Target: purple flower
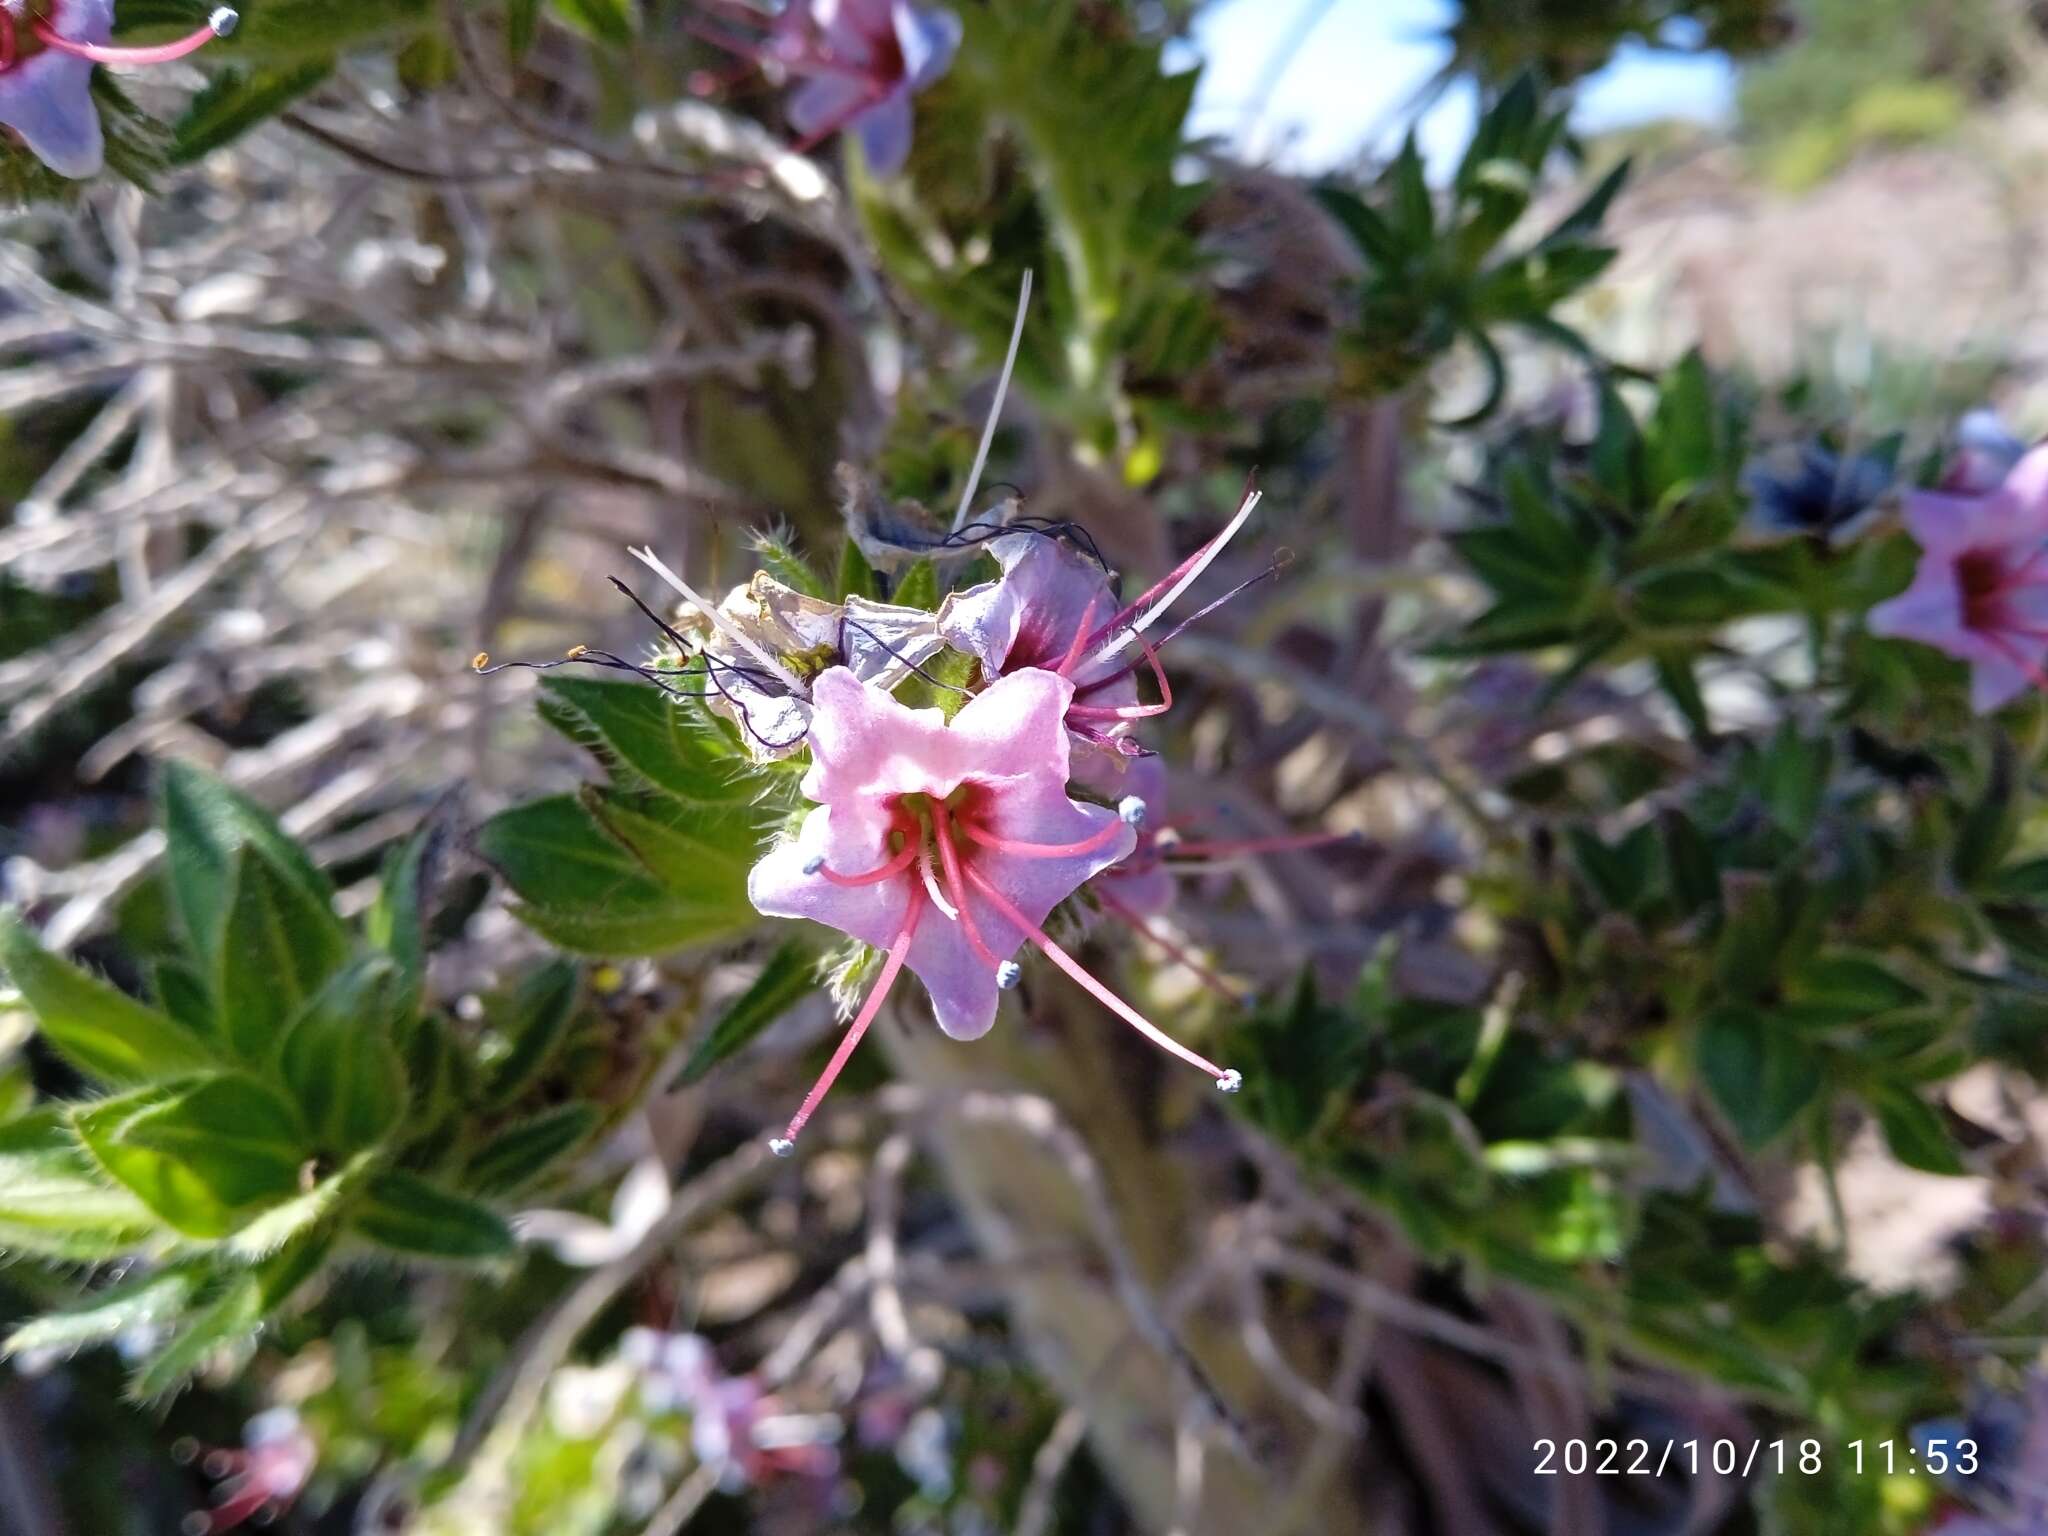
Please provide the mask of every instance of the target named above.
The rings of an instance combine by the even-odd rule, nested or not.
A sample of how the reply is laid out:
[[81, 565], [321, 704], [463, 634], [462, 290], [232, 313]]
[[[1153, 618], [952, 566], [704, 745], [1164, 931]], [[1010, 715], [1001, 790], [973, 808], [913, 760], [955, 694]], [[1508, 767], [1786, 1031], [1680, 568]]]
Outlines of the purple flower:
[[94, 64], [140, 65], [171, 61], [233, 30], [238, 18], [233, 9], [216, 9], [205, 26], [177, 42], [146, 48], [116, 48], [108, 45], [113, 19], [113, 0], [41, 0], [34, 11], [27, 0], [0, 0], [0, 124], [16, 133], [37, 158], [59, 175], [76, 180], [96, 175], [104, 164], [104, 134], [90, 93]]
[[1940, 649], [1968, 663], [1972, 673], [1971, 706], [1980, 714], [1998, 709], [2031, 686], [2048, 687], [2042, 663], [2048, 659], [2048, 449], [2036, 449], [2019, 460], [1994, 490], [1976, 498], [1921, 491], [1908, 496], [1904, 516], [1923, 553], [1914, 578], [1902, 594], [1870, 610], [1869, 626], [1873, 633], [1914, 640]]
[[815, 683], [805, 796], [816, 803], [795, 839], [773, 848], [750, 872], [749, 897], [762, 914], [815, 920], [887, 952], [880, 974], [825, 1071], [774, 1148], [787, 1154], [907, 965], [925, 984], [939, 1027], [954, 1039], [976, 1039], [992, 1027], [1000, 991], [1015, 985], [1021, 973], [1011, 956], [1028, 938], [1062, 970], [1146, 1036], [1234, 1090], [1240, 1079], [1179, 1045], [1120, 999], [1043, 931], [1052, 908], [1133, 849], [1144, 803], [1130, 796], [1114, 811], [1069, 797], [1070, 751], [1065, 723], [1075, 685], [1055, 672], [1030, 667], [1001, 676], [949, 720], [937, 709], [914, 710], [836, 667]]
[[949, 68], [963, 35], [959, 18], [951, 12], [902, 0], [799, 0], [784, 13], [769, 50], [800, 81], [787, 104], [790, 122], [808, 146], [844, 129], [857, 135], [870, 170], [881, 176], [895, 175], [906, 162], [912, 138], [912, 96], [937, 80]]

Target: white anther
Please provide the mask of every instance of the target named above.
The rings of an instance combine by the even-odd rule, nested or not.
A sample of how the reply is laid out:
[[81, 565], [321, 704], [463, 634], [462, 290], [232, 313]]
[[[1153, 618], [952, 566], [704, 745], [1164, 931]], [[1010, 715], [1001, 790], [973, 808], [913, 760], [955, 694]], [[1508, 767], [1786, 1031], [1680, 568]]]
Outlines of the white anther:
[[216, 37], [227, 37], [235, 31], [239, 23], [239, 13], [232, 8], [223, 6], [213, 10], [208, 19], [208, 26]]
[[1122, 822], [1134, 828], [1141, 827], [1147, 818], [1148, 808], [1145, 801], [1136, 795], [1125, 796], [1118, 804], [1117, 812]]
[[997, 966], [995, 976], [998, 989], [1006, 991], [1015, 989], [1020, 983], [1022, 975], [1021, 965], [1012, 960], [1005, 960]]
[[1217, 1086], [1220, 1091], [1227, 1094], [1233, 1094], [1239, 1092], [1243, 1081], [1241, 1073], [1233, 1068], [1225, 1071], [1217, 1081]]
[[786, 1158], [792, 1156], [795, 1150], [795, 1141], [785, 1138], [777, 1137], [770, 1139], [768, 1144], [772, 1154], [780, 1158]]

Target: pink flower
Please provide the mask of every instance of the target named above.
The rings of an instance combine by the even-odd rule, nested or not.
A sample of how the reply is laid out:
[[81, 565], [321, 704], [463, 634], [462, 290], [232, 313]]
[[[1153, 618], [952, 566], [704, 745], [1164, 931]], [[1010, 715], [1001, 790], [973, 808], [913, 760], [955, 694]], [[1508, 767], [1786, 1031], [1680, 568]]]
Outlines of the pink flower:
[[244, 1448], [208, 1450], [201, 1463], [208, 1475], [220, 1479], [213, 1508], [188, 1515], [181, 1526], [186, 1536], [217, 1536], [249, 1521], [273, 1516], [294, 1502], [316, 1469], [319, 1449], [291, 1407], [276, 1407], [254, 1417], [244, 1426]]
[[785, 1154], [864, 1034], [902, 968], [923, 980], [941, 1030], [955, 1039], [977, 1039], [992, 1026], [1000, 993], [1022, 974], [1011, 956], [1027, 939], [1112, 1010], [1163, 1047], [1235, 1090], [1238, 1078], [1175, 1043], [1098, 981], [1042, 930], [1051, 909], [1132, 850], [1143, 802], [1128, 797], [1116, 811], [1074, 801], [1067, 792], [1070, 750], [1064, 722], [1076, 690], [1069, 679], [1037, 667], [1008, 673], [965, 704], [949, 722], [938, 709], [911, 710], [842, 668], [832, 668], [812, 687], [811, 762], [802, 790], [815, 803], [797, 838], [773, 848], [750, 873], [749, 896], [763, 914], [817, 920], [887, 952], [880, 975], [821, 1078], [774, 1147]]
[[[1120, 606], [1112, 579], [1100, 562], [1046, 531], [1015, 532], [992, 538], [985, 546], [1003, 569], [998, 580], [951, 595], [938, 613], [939, 634], [955, 649], [976, 657], [991, 678], [1022, 668], [1049, 669], [1074, 682], [1074, 700], [1067, 713], [1068, 728], [1083, 742], [1120, 756], [1143, 755], [1127, 734], [1134, 721], [1163, 713], [1172, 705], [1171, 689], [1156, 652], [1169, 638], [1249, 585], [1277, 572], [1278, 562], [1204, 607], [1154, 643], [1144, 636], [1209, 567], [1249, 519], [1262, 497], [1252, 490], [1226, 527], [1131, 604]], [[1139, 703], [1135, 675], [1140, 666], [1150, 669], [1161, 695], [1157, 704]]]
[[58, 175], [78, 180], [98, 174], [105, 158], [102, 130], [91, 96], [91, 77], [95, 63], [139, 65], [176, 59], [233, 30], [238, 16], [229, 8], [216, 9], [205, 26], [178, 42], [147, 48], [116, 48], [107, 45], [113, 22], [113, 0], [0, 0], [0, 124], [16, 132], [32, 153]]
[[[691, 31], [746, 61], [743, 71], [765, 62], [800, 81], [788, 103], [788, 115], [806, 150], [841, 130], [858, 137], [869, 168], [880, 177], [897, 174], [906, 162], [912, 140], [912, 96], [940, 78], [950, 66], [963, 36], [959, 18], [949, 11], [904, 0], [790, 0], [764, 40], [692, 22]], [[747, 27], [766, 20], [757, 8], [740, 0], [712, 0], [707, 7]]]
[[1984, 714], [1999, 708], [2032, 685], [2048, 687], [2042, 664], [2048, 657], [2048, 449], [2036, 449], [2021, 459], [1991, 493], [1975, 498], [1923, 492], [1909, 495], [1904, 516], [1923, 553], [1912, 582], [1902, 594], [1872, 609], [1868, 624], [1873, 633], [1914, 640], [1940, 649], [1971, 665], [1973, 709]]

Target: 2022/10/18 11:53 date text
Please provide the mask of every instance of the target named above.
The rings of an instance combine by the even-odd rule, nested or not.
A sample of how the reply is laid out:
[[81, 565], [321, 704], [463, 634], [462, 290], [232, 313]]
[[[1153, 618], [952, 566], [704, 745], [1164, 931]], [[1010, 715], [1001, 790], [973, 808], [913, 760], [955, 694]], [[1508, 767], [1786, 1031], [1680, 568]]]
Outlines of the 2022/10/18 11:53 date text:
[[[1732, 1439], [1652, 1441], [1639, 1439], [1540, 1439], [1534, 1442], [1535, 1475], [1662, 1476], [1673, 1470], [1696, 1476], [1703, 1471], [1745, 1478], [1759, 1471], [1778, 1474], [1817, 1475], [1827, 1465], [1824, 1443], [1815, 1438], [1740, 1441]], [[1978, 1442], [1966, 1437], [1911, 1442], [1887, 1440], [1847, 1442], [1836, 1451], [1854, 1474], [1915, 1475], [1969, 1477], [1979, 1469]]]

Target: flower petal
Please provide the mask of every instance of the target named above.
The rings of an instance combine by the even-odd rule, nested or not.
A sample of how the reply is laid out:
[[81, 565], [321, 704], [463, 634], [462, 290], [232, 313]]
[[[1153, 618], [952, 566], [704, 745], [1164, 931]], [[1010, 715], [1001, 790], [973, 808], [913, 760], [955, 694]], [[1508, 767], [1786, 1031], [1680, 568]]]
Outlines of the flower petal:
[[785, 110], [791, 125], [797, 133], [808, 139], [847, 125], [856, 115], [862, 103], [868, 99], [871, 88], [867, 82], [854, 76], [833, 73], [814, 76], [806, 80], [792, 93]]
[[104, 143], [100, 121], [90, 93], [93, 62], [51, 49], [20, 62], [0, 75], [0, 124], [17, 131], [33, 154], [59, 176], [81, 180], [96, 175], [104, 164]]
[[894, 28], [909, 86], [913, 91], [922, 89], [940, 77], [950, 66], [962, 37], [962, 24], [959, 17], [951, 11], [903, 3], [893, 5]]
[[902, 170], [911, 148], [913, 118], [908, 84], [899, 83], [871, 107], [857, 114], [849, 125], [858, 137], [870, 171], [878, 177], [892, 177]]

